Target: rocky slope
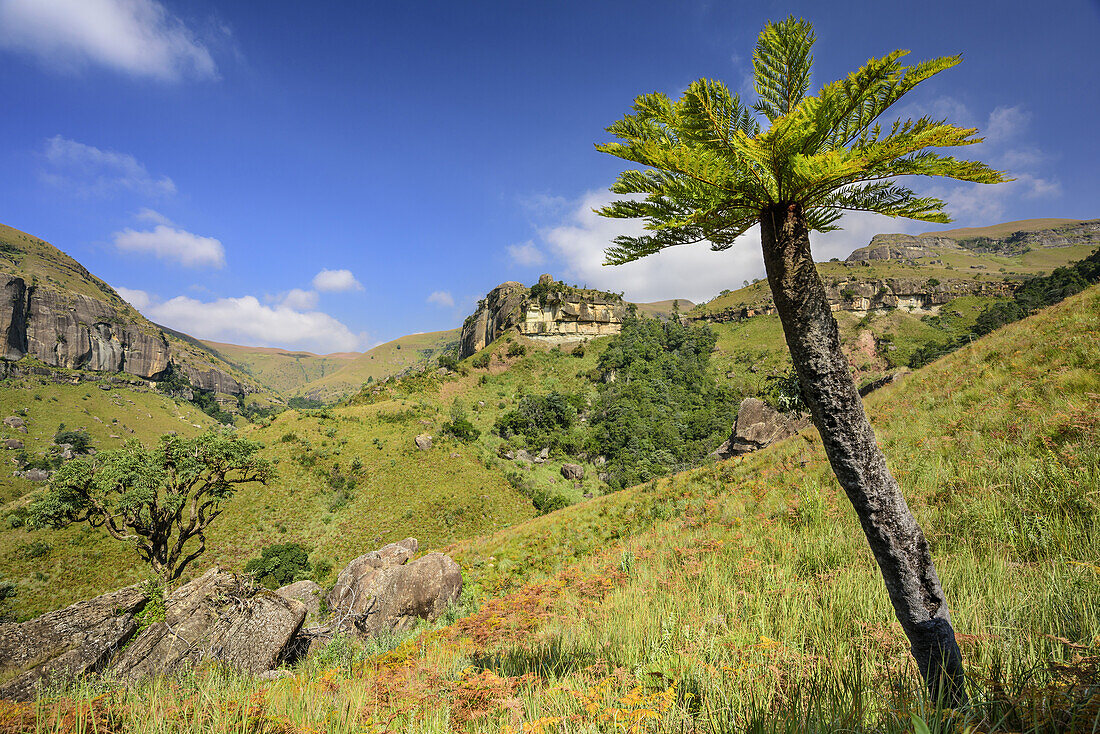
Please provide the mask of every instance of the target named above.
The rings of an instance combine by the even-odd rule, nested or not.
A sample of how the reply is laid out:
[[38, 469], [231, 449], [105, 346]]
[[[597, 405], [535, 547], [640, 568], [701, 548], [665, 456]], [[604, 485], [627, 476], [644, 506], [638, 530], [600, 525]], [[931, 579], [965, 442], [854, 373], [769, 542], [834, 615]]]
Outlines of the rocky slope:
[[43, 240], [0, 224], [0, 335], [3, 360], [14, 363], [29, 357], [51, 367], [102, 372], [126, 373], [153, 381], [164, 377], [172, 364], [188, 377], [193, 387], [231, 395], [240, 395], [261, 390], [260, 386], [187, 337], [162, 328], [147, 320], [105, 283], [67, 255]]

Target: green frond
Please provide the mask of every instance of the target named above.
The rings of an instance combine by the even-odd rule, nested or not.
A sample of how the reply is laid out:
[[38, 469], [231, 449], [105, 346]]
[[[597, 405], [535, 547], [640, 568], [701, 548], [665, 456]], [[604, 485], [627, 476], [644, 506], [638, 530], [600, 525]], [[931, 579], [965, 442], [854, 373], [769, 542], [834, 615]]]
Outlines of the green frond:
[[811, 51], [816, 39], [811, 24], [792, 15], [778, 23], [768, 22], [759, 36], [753, 55], [754, 87], [760, 99], [754, 108], [772, 122], [790, 113], [806, 94], [810, 88], [813, 59]]
[[[927, 117], [883, 123], [878, 122], [892, 106], [921, 83], [961, 62], [959, 56], [939, 57], [908, 66], [901, 63], [909, 52], [901, 50], [870, 60], [849, 76], [823, 86], [817, 95], [809, 95], [815, 37], [810, 23], [792, 17], [764, 26], [753, 54], [754, 84], [760, 100], [750, 109], [721, 82], [703, 79], [693, 82], [677, 102], [658, 92], [637, 97], [631, 113], [607, 128], [618, 140], [595, 146], [599, 150], [647, 168], [623, 172], [610, 190], [629, 197], [597, 210], [603, 216], [644, 220], [647, 235], [618, 238], [607, 251], [608, 264], [622, 264], [674, 246], [707, 240], [714, 249], [725, 249], [758, 220], [764, 210], [776, 204], [801, 203], [810, 230], [836, 230], [843, 212], [859, 210], [932, 222], [949, 222], [942, 200], [920, 196], [893, 181], [902, 176], [932, 176], [991, 185], [1012, 179], [979, 161], [962, 160], [933, 151], [979, 143], [978, 131]], [[768, 118], [768, 128], [763, 130], [753, 112]]]

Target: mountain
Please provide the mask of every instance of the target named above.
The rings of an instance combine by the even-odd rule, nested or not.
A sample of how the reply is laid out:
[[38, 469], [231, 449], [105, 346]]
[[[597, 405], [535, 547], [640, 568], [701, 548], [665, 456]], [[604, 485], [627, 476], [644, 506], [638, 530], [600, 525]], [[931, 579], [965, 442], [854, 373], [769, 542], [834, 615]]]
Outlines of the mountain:
[[336, 353], [323, 355], [277, 348], [253, 347], [203, 340], [202, 344], [224, 359], [272, 389], [284, 394], [293, 394], [296, 389], [310, 382], [330, 375], [361, 355], [357, 353]]
[[113, 289], [66, 254], [41, 239], [0, 224], [0, 332], [3, 336], [3, 357], [6, 374], [19, 373], [25, 359], [52, 367], [110, 373], [122, 373], [154, 381], [167, 377], [173, 368], [187, 377], [194, 388], [238, 396], [263, 391], [261, 386], [211, 353], [179, 335], [155, 325], [126, 303]]

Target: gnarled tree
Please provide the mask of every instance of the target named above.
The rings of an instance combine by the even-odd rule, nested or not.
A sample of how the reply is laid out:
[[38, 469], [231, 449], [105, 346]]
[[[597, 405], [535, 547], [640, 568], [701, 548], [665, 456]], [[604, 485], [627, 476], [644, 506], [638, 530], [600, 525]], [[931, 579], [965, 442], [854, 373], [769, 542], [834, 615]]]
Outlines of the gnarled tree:
[[55, 473], [48, 488], [31, 507], [30, 525], [57, 528], [81, 522], [106, 529], [113, 538], [133, 544], [140, 556], [166, 581], [176, 580], [190, 563], [206, 550], [205, 530], [223, 512], [223, 505], [241, 484], [268, 481], [272, 472], [270, 463], [256, 455], [261, 445], [228, 431], [211, 431], [190, 439], [171, 434], [163, 436], [155, 447], [149, 449], [133, 439], [120, 448], [66, 463]]
[[811, 254], [809, 232], [833, 230], [844, 211], [864, 211], [937, 223], [950, 222], [940, 199], [919, 196], [894, 181], [901, 176], [939, 176], [976, 183], [997, 183], [1009, 179], [980, 162], [960, 160], [931, 150], [979, 143], [977, 131], [927, 117], [880, 125], [878, 119], [915, 86], [960, 62], [960, 56], [938, 58], [907, 67], [899, 62], [908, 52], [894, 51], [810, 95], [814, 35], [811, 24], [791, 17], [763, 28], [753, 54], [756, 103], [749, 108], [721, 82], [703, 79], [692, 83], [678, 102], [656, 92], [637, 97], [632, 112], [607, 129], [620, 140], [596, 146], [599, 150], [651, 168], [622, 172], [611, 191], [632, 196], [598, 210], [604, 217], [643, 218], [648, 235], [618, 237], [606, 253], [606, 264], [623, 264], [677, 245], [704, 242], [721, 251], [758, 223], [768, 279], [803, 393], [833, 469], [857, 513], [914, 656], [932, 695], [943, 693], [956, 704], [966, 699], [962, 663], [946, 600], [925, 539], [880, 451], [840, 345], [839, 333]]

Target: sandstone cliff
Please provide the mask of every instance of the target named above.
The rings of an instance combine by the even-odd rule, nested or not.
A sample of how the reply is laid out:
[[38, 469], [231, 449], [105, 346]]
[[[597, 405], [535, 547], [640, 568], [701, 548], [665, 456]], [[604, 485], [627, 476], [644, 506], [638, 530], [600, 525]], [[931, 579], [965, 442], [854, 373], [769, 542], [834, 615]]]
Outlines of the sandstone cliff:
[[51, 367], [102, 372], [125, 373], [153, 381], [163, 377], [172, 363], [190, 379], [193, 387], [237, 396], [260, 389], [242, 376], [234, 376], [232, 368], [211, 353], [197, 348], [144, 318], [107, 285], [66, 254], [46, 242], [0, 224], [0, 359], [10, 363], [29, 357]]
[[529, 288], [518, 282], [506, 282], [491, 290], [463, 325], [459, 351], [459, 359], [472, 355], [510, 330], [526, 337], [559, 343], [619, 333], [627, 305], [619, 295], [590, 289], [575, 288], [555, 281], [548, 275], [543, 275], [536, 286]]

